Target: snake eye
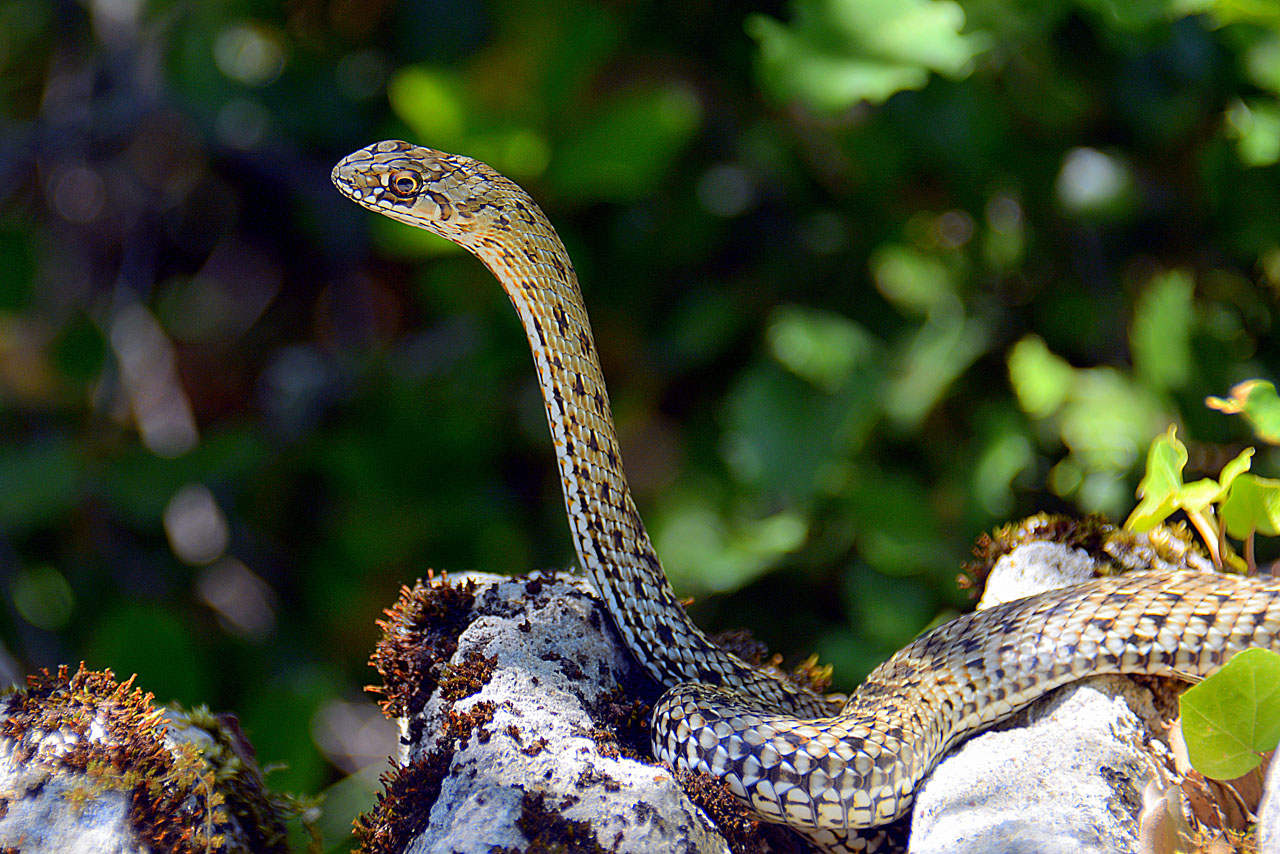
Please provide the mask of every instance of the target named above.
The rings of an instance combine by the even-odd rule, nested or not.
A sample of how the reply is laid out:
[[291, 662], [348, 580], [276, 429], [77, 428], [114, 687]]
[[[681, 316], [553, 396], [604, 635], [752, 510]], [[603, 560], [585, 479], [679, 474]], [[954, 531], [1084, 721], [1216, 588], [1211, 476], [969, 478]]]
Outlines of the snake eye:
[[403, 198], [410, 198], [416, 195], [421, 186], [420, 176], [415, 172], [406, 170], [396, 172], [391, 175], [389, 181], [389, 187], [394, 194]]

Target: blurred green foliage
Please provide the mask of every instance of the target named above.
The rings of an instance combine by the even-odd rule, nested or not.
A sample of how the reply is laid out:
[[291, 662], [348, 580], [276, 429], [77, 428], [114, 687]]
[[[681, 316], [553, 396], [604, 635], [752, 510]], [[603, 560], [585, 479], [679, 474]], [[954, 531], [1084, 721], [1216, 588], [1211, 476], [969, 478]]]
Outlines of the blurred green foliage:
[[[401, 137], [483, 158], [528, 186], [560, 229], [582, 278], [637, 499], [675, 582], [707, 628], [748, 626], [780, 652], [822, 654], [844, 689], [929, 622], [968, 606], [953, 582], [978, 533], [1037, 509], [1128, 513], [1150, 440], [1177, 422], [1191, 438], [1187, 475], [1213, 476], [1251, 437], [1247, 426], [1203, 404], [1245, 378], [1277, 376], [1276, 302], [1280, 282], [1280, 16], [1271, 4], [1197, 0], [913, 0], [597, 3], [580, 0], [150, 3], [0, 0], [0, 636], [5, 676], [64, 661], [114, 668], [160, 696], [237, 712], [279, 787], [313, 793], [337, 782], [325, 830], [334, 846], [371, 785], [354, 771], [395, 748], [361, 691], [377, 618], [402, 583], [433, 569], [516, 572], [574, 562], [528, 349], [504, 295], [476, 262], [439, 240], [348, 204], [327, 183], [335, 159], [378, 138]], [[1262, 475], [1277, 471], [1271, 449], [1252, 461]]]

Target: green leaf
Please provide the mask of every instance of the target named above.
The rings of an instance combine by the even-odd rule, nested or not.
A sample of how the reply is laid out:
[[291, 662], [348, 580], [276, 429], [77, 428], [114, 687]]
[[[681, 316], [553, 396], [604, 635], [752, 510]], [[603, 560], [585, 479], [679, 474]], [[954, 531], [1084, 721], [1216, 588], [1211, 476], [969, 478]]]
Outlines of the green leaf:
[[1280, 161], [1280, 106], [1272, 99], [1251, 99], [1247, 101], [1236, 99], [1226, 111], [1225, 134], [1236, 141], [1238, 157], [1246, 167], [1265, 167]]
[[1227, 494], [1231, 484], [1238, 476], [1249, 469], [1255, 449], [1247, 448], [1221, 469], [1219, 480], [1203, 479], [1185, 485], [1178, 492], [1176, 498], [1177, 507], [1189, 513], [1200, 513], [1211, 504], [1219, 501]]
[[455, 72], [418, 65], [401, 69], [392, 76], [387, 85], [387, 96], [393, 111], [409, 126], [416, 138], [424, 144], [445, 150], [455, 150], [463, 138], [466, 125], [466, 107], [462, 81]]
[[978, 358], [984, 353], [992, 336], [990, 325], [980, 317], [966, 317], [958, 302], [951, 302], [930, 313], [925, 323], [903, 341], [903, 347], [895, 357], [893, 376], [885, 390], [884, 411], [898, 426], [915, 429], [943, 398], [951, 385]]
[[1187, 5], [1194, 10], [1204, 9], [1210, 12], [1215, 22], [1221, 25], [1236, 23], [1249, 23], [1272, 28], [1280, 26], [1280, 5], [1273, 0], [1206, 0], [1194, 0]]
[[1228, 490], [1236, 477], [1250, 469], [1252, 457], [1257, 449], [1251, 448], [1245, 448], [1236, 458], [1224, 465], [1219, 474], [1219, 484], [1224, 493]]
[[948, 0], [797, 0], [793, 4], [794, 20], [789, 26], [761, 14], [747, 18], [746, 32], [759, 43], [759, 69], [764, 87], [778, 100], [800, 99], [819, 111], [840, 111], [864, 100], [879, 104], [898, 91], [923, 88], [933, 71], [957, 79], [968, 75], [974, 58], [988, 47], [989, 39], [985, 33], [960, 33], [966, 23], [963, 8]]
[[693, 137], [702, 121], [701, 105], [694, 94], [682, 85], [670, 84], [662, 86], [644, 86], [615, 97], [604, 108], [557, 149], [548, 172], [548, 179], [561, 192], [570, 197], [628, 201], [652, 193], [661, 178]]
[[1189, 513], [1201, 512], [1220, 497], [1223, 491], [1217, 481], [1205, 478], [1185, 485], [1178, 491], [1175, 497], [1175, 506]]
[[1186, 382], [1192, 367], [1190, 336], [1195, 317], [1193, 298], [1194, 285], [1191, 276], [1185, 271], [1172, 271], [1153, 278], [1138, 298], [1129, 332], [1130, 343], [1136, 370], [1151, 385], [1161, 388], [1178, 389]]
[[878, 344], [872, 335], [864, 328], [835, 313], [784, 305], [771, 315], [765, 334], [773, 357], [792, 372], [828, 392], [840, 391], [859, 366], [866, 364], [873, 356]]
[[938, 257], [901, 244], [887, 244], [875, 249], [870, 260], [870, 267], [878, 290], [901, 310], [908, 313], [925, 314], [942, 302], [955, 299], [956, 283], [952, 274]]
[[1125, 528], [1140, 533], [1150, 530], [1178, 508], [1179, 491], [1183, 488], [1182, 472], [1188, 459], [1187, 448], [1176, 438], [1176, 427], [1171, 425], [1167, 432], [1153, 441], [1148, 453], [1146, 472], [1137, 490], [1141, 500], [1126, 521]]
[[0, 447], [0, 531], [10, 532], [23, 531], [43, 526], [55, 526], [74, 507], [80, 498], [82, 470], [76, 446], [69, 437], [54, 436], [13, 447]]
[[1021, 406], [1031, 417], [1044, 418], [1056, 412], [1063, 404], [1070, 393], [1074, 372], [1070, 364], [1050, 351], [1043, 340], [1036, 336], [1025, 336], [1011, 350], [1007, 359], [1010, 381]]
[[1239, 652], [1219, 671], [1185, 692], [1181, 698], [1182, 733], [1192, 765], [1205, 776], [1217, 779], [1233, 779], [1247, 773], [1259, 764], [1261, 753], [1274, 749], [1280, 739], [1280, 654], [1268, 650], [1255, 648]]
[[1228, 399], [1210, 397], [1205, 400], [1208, 407], [1229, 414], [1243, 414], [1258, 437], [1271, 444], [1280, 444], [1280, 399], [1273, 384], [1262, 380], [1250, 380], [1238, 384], [1232, 388]]
[[1280, 535], [1280, 480], [1260, 477], [1252, 474], [1241, 474], [1233, 480], [1231, 487], [1221, 505], [1220, 514], [1229, 534], [1239, 539], [1244, 539], [1256, 532], [1268, 536]]
[[1084, 0], [1081, 5], [1092, 10], [1107, 24], [1121, 31], [1141, 32], [1177, 19], [1194, 10], [1204, 0], [1194, 0], [1190, 3], [1185, 0]]

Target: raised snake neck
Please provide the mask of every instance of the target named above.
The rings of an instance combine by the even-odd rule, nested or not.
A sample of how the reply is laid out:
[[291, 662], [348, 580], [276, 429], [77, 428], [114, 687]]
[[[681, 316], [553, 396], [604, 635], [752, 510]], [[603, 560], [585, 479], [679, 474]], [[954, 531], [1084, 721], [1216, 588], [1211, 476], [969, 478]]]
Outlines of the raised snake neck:
[[556, 231], [525, 191], [482, 162], [397, 141], [384, 141], [356, 151], [335, 165], [332, 178], [342, 192], [365, 207], [447, 238], [476, 255], [498, 279], [518, 313], [527, 334], [545, 404], [576, 549], [626, 643], [644, 669], [669, 689], [653, 712], [654, 754], [678, 767], [722, 776], [733, 792], [767, 820], [791, 825], [831, 851], [872, 851], [888, 838], [878, 828], [906, 814], [919, 784], [949, 746], [1059, 685], [1101, 672], [1206, 675], [1245, 646], [1280, 648], [1280, 581], [1233, 576], [1145, 572], [1099, 579], [964, 616], [923, 636], [877, 668], [838, 713], [828, 702], [747, 664], [711, 643], [688, 619], [668, 583], [627, 487], [601, 370], [575, 273]]

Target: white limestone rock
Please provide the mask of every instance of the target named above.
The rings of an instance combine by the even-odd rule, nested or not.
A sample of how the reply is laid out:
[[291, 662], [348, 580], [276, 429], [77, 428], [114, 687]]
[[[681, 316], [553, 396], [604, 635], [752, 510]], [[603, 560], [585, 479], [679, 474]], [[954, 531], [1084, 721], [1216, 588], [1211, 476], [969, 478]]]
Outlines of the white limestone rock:
[[560, 831], [571, 834], [589, 831], [603, 849], [621, 854], [728, 852], [727, 845], [708, 820], [689, 800], [668, 770], [617, 755], [608, 742], [593, 738], [598, 712], [621, 683], [635, 682], [638, 672], [585, 580], [553, 573], [517, 579], [477, 574], [459, 577], [477, 584], [471, 624], [461, 633], [452, 663], [461, 664], [476, 654], [497, 658], [496, 666], [477, 694], [449, 702], [437, 690], [416, 720], [401, 720], [406, 739], [401, 762], [424, 758], [440, 747], [440, 734], [450, 717], [476, 710], [478, 704], [493, 703], [492, 719], [456, 748], [425, 830], [406, 849], [415, 854], [486, 854], [503, 849], [524, 851], [530, 847], [529, 825], [560, 823]]
[[[648, 764], [605, 756], [589, 734], [595, 724], [589, 711], [617, 686], [634, 678], [635, 668], [586, 581], [554, 573], [541, 576], [532, 595], [527, 580], [470, 575], [480, 584], [472, 623], [461, 635], [454, 663], [472, 654], [497, 657], [497, 668], [479, 693], [451, 704], [435, 695], [414, 722], [402, 722], [406, 733], [420, 733], [407, 745], [402, 761], [429, 755], [448, 716], [490, 701], [495, 710], [484, 741], [472, 736], [454, 755], [427, 828], [409, 849], [416, 854], [526, 849], [529, 840], [518, 825], [529, 794], [544, 795], [544, 804], [566, 820], [588, 822], [602, 848], [615, 852], [724, 851], [725, 843], [666, 771]], [[1101, 677], [1056, 691], [992, 731], [966, 741], [939, 765], [916, 799], [910, 851], [1003, 853], [1134, 852], [1144, 791], [1151, 780], [1160, 781], [1166, 748], [1155, 737], [1160, 723], [1150, 693], [1125, 677]], [[996, 564], [984, 603], [1003, 601], [1091, 578], [1096, 562], [1086, 551], [1055, 543], [1035, 542], [1017, 547]], [[530, 757], [528, 746], [546, 737], [547, 747]]]
[[989, 575], [977, 609], [982, 610], [1001, 603], [1036, 594], [1045, 591], [1083, 582], [1093, 577], [1098, 564], [1085, 550], [1051, 542], [1031, 542], [1018, 547], [998, 560]]
[[1126, 677], [1105, 676], [1061, 689], [1021, 712], [1000, 728], [967, 740], [936, 769], [917, 796], [913, 814], [910, 849], [913, 854], [989, 854], [1079, 854], [1083, 852], [1136, 852], [1142, 795], [1149, 781], [1160, 779], [1161, 771], [1151, 751], [1149, 729], [1143, 717], [1155, 718], [1150, 694]]
[[[1125, 676], [1103, 676], [1058, 689], [992, 730], [965, 741], [942, 761], [925, 784], [914, 805], [910, 850], [915, 854], [1001, 852], [1007, 854], [1074, 854], [1078, 852], [1135, 852], [1146, 784], [1164, 782], [1159, 758], [1170, 755], [1166, 746], [1156, 738], [1161, 724], [1150, 693]], [[979, 609], [1090, 579], [1099, 563], [1084, 550], [1053, 542], [1024, 543], [999, 559], [989, 575]]]
[[146, 849], [139, 841], [130, 822], [128, 797], [124, 791], [106, 791], [93, 794], [82, 809], [72, 810], [67, 806], [75, 800], [85, 801], [86, 781], [73, 775], [51, 774], [44, 769], [32, 768], [14, 758], [11, 742], [0, 748], [0, 797], [8, 806], [0, 822], [0, 846], [11, 846], [27, 854], [144, 854]]

